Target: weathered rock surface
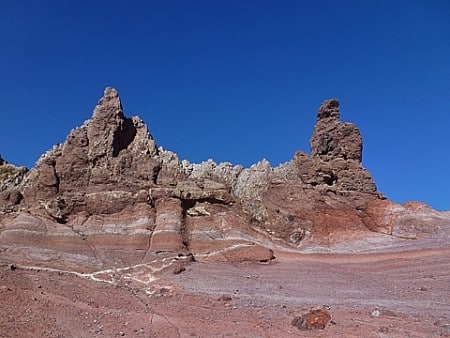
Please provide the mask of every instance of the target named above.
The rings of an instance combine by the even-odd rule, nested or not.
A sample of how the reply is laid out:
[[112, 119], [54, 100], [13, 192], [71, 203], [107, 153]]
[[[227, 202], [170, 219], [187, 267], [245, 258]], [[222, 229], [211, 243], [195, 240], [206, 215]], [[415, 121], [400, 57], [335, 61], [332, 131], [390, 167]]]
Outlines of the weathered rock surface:
[[180, 161], [176, 154], [157, 146], [143, 121], [137, 117], [126, 118], [116, 89], [107, 87], [91, 118], [81, 126], [72, 130], [64, 143], [55, 146], [42, 156], [31, 171], [13, 166], [0, 159], [0, 250], [3, 259], [13, 261], [17, 255], [48, 264], [71, 264], [95, 269], [115, 262], [123, 265], [151, 260], [157, 254], [193, 254], [195, 259], [203, 261], [270, 261], [274, 250], [305, 252], [336, 249], [361, 250], [360, 243], [368, 238], [378, 247], [393, 247], [396, 239], [416, 238], [424, 234], [437, 233], [448, 215], [422, 207], [400, 206], [385, 199], [378, 191], [370, 174], [362, 165], [362, 138], [357, 126], [340, 121], [339, 101], [327, 100], [320, 106], [311, 142], [311, 156], [299, 150], [290, 161], [274, 168], [265, 159], [248, 168], [228, 163], [217, 164], [211, 160], [198, 164]]
[[331, 315], [329, 311], [329, 306], [323, 306], [321, 307], [312, 309], [307, 313], [306, 313], [301, 316], [295, 317], [292, 322], [292, 325], [296, 327], [301, 330], [324, 330], [327, 326], [331, 320]]
[[329, 158], [340, 158], [354, 160], [361, 162], [362, 156], [362, 137], [357, 127], [350, 123], [340, 123], [339, 101], [334, 99], [323, 101], [318, 111], [317, 118], [317, 122], [311, 140], [311, 146], [312, 156], [326, 156]]
[[16, 206], [22, 201], [23, 196], [18, 187], [28, 170], [24, 167], [17, 167], [5, 161], [0, 154], [0, 212], [4, 211], [8, 211], [10, 212], [16, 210]]

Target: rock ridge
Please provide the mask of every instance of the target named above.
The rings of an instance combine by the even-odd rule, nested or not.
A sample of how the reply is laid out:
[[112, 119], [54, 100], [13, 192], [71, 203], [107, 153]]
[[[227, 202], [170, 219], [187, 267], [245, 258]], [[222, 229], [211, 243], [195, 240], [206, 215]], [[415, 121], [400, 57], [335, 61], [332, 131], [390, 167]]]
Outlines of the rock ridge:
[[[359, 129], [353, 124], [340, 122], [339, 100], [333, 99], [324, 101], [318, 109], [317, 120], [310, 142], [311, 155], [299, 150], [290, 161], [273, 168], [266, 159], [247, 168], [229, 163], [218, 164], [211, 160], [197, 164], [181, 161], [176, 154], [157, 145], [144, 122], [139, 117], [125, 118], [120, 98], [115, 88], [107, 87], [94, 110], [92, 117], [81, 126], [72, 130], [65, 141], [42, 155], [35, 167], [28, 172], [24, 169], [12, 167], [1, 158], [0, 165], [0, 207], [6, 227], [0, 234], [0, 247], [20, 243], [14, 250], [24, 250], [39, 237], [43, 243], [40, 248], [56, 253], [64, 251], [67, 255], [82, 251], [93, 265], [115, 258], [147, 261], [154, 254], [169, 253], [192, 254], [199, 260], [250, 260], [265, 261], [273, 259], [273, 249], [300, 250], [312, 245], [330, 245], [344, 240], [361, 238], [370, 234], [395, 234], [394, 225], [383, 216], [393, 206], [378, 192], [372, 176], [362, 165], [362, 138]], [[18, 237], [13, 227], [25, 229], [33, 223], [44, 225]]]

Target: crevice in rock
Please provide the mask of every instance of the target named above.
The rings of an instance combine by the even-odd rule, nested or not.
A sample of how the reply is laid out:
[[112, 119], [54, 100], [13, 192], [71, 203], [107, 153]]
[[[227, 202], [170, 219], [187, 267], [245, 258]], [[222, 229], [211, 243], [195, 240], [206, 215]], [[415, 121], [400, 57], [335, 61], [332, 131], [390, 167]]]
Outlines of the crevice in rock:
[[213, 197], [208, 197], [206, 198], [201, 198], [197, 200], [196, 201], [196, 202], [201, 203], [218, 204], [225, 205], [229, 205], [230, 203], [220, 199], [217, 199]]
[[113, 149], [112, 156], [117, 157], [121, 150], [126, 149], [133, 141], [136, 135], [136, 130], [133, 123], [132, 119], [124, 119], [117, 130], [114, 131], [113, 140], [113, 145], [112, 143]]
[[151, 182], [153, 185], [157, 185], [158, 176], [160, 173], [162, 169], [162, 165], [160, 162], [159, 164], [154, 166], [153, 169], [151, 180]]
[[182, 214], [182, 225], [180, 231], [182, 239], [183, 244], [188, 250], [190, 243], [189, 234], [186, 228], [187, 217], [187, 213], [189, 209], [195, 206], [196, 202], [197, 201], [191, 200], [181, 200]]
[[153, 234], [153, 230], [151, 230], [151, 232], [148, 237], [147, 240], [147, 246], [143, 254], [141, 261], [141, 263], [143, 263], [145, 259], [146, 258], [151, 246], [151, 239]]

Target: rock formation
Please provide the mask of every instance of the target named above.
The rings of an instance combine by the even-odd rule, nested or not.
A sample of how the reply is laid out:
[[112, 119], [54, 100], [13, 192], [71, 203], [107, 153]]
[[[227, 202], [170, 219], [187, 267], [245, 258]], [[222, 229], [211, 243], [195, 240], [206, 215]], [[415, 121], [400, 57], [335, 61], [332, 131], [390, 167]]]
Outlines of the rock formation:
[[[362, 165], [362, 136], [354, 124], [340, 122], [339, 101], [327, 100], [320, 106], [311, 142], [311, 156], [299, 150], [291, 161], [274, 168], [265, 159], [248, 168], [228, 163], [217, 164], [211, 160], [198, 164], [180, 161], [176, 154], [157, 146], [143, 121], [139, 117], [126, 118], [116, 89], [107, 87], [91, 118], [81, 126], [72, 130], [64, 143], [55, 146], [43, 155], [31, 171], [9, 165], [2, 159], [0, 163], [0, 248], [9, 259], [20, 253], [35, 260], [52, 260], [52, 256], [65, 260], [67, 265], [102, 266], [112, 260], [123, 262], [145, 261], [160, 253], [191, 254], [198, 260], [246, 260], [267, 261], [273, 259], [273, 250], [304, 251], [336, 247], [342, 242], [355, 241], [380, 234], [409, 236], [408, 232], [421, 231], [416, 228], [406, 228], [400, 220], [406, 209], [386, 200], [378, 191], [370, 174]], [[431, 217], [440, 217], [429, 210]]]
[[301, 330], [324, 330], [331, 321], [332, 319], [329, 306], [325, 305], [320, 307], [311, 309], [309, 312], [304, 314], [305, 315], [295, 317], [292, 322], [292, 325], [296, 327]]
[[21, 193], [18, 188], [19, 185], [22, 181], [28, 170], [24, 167], [17, 167], [8, 163], [0, 156], [0, 211], [6, 211], [10, 212], [15, 210], [16, 206], [20, 203], [23, 197]]

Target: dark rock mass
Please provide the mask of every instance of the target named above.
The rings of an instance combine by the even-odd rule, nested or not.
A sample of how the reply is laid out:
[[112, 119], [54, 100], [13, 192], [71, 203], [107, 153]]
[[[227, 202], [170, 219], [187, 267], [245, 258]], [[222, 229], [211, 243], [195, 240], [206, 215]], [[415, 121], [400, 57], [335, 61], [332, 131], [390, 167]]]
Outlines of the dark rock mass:
[[355, 241], [382, 234], [407, 236], [412, 230], [403, 225], [402, 219], [410, 216], [405, 208], [386, 200], [378, 191], [370, 174], [362, 165], [362, 136], [356, 125], [340, 122], [339, 102], [333, 99], [322, 102], [317, 114], [317, 121], [311, 140], [311, 156], [299, 150], [290, 161], [274, 168], [265, 159], [247, 168], [229, 163], [216, 163], [211, 160], [198, 164], [180, 161], [176, 154], [158, 147], [143, 121], [139, 117], [126, 118], [116, 89], [106, 88], [90, 119], [81, 126], [72, 130], [64, 143], [56, 145], [42, 156], [31, 171], [13, 166], [0, 159], [0, 219], [3, 225], [0, 229], [0, 248], [6, 249], [6, 255], [23, 254], [31, 260], [40, 260], [44, 250], [46, 257], [55, 257], [73, 263], [74, 256], [78, 257], [78, 265], [97, 266], [114, 259], [124, 262], [145, 261], [160, 253], [191, 254], [199, 261], [224, 260], [243, 260], [266, 261], [273, 259], [273, 250], [304, 251], [338, 247], [342, 242]]
[[345, 160], [353, 160], [361, 162], [362, 158], [362, 137], [357, 127], [350, 123], [340, 123], [339, 101], [332, 99], [323, 102], [319, 108], [317, 116], [317, 121], [311, 141], [311, 152], [312, 156], [321, 156], [326, 159], [329, 158], [341, 158]]

